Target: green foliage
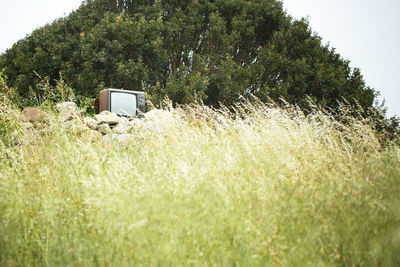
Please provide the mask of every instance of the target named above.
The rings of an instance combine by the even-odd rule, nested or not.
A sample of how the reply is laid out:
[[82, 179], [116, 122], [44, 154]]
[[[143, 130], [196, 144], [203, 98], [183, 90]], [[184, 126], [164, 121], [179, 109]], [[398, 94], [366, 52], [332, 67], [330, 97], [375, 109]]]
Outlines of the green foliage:
[[13, 94], [12, 90], [9, 89], [6, 83], [8, 77], [4, 73], [4, 68], [0, 72], [0, 152], [1, 154], [4, 146], [8, 146], [13, 145], [12, 142], [13, 136], [12, 136], [16, 129], [15, 124], [15, 115], [14, 108], [15, 108], [12, 104], [12, 100]]
[[281, 2], [276, 0], [256, 0], [252, 1], [236, 0], [187, 0], [183, 1], [167, 0], [158, 1], [108, 0], [86, 0], [79, 9], [68, 16], [36, 30], [0, 57], [0, 66], [5, 66], [10, 85], [17, 88], [20, 95], [26, 97], [31, 87], [33, 91], [41, 93], [37, 86], [41, 80], [34, 72], [49, 79], [49, 84], [54, 88], [62, 70], [64, 80], [74, 89], [74, 94], [92, 98], [97, 96], [98, 88], [107, 87], [144, 90], [158, 103], [166, 96], [176, 103], [188, 103], [199, 100], [208, 105], [217, 106], [221, 103], [227, 106], [236, 104], [241, 96], [255, 95], [263, 101], [284, 97], [288, 101], [304, 107], [306, 94], [322, 105], [337, 108], [337, 101], [345, 98], [353, 103], [357, 102], [366, 110], [372, 107], [376, 95], [375, 91], [366, 85], [359, 70], [350, 68], [349, 63], [331, 48], [322, 45], [321, 38], [312, 32], [306, 20], [294, 20], [285, 13]]
[[[43, 78], [36, 74], [40, 80], [34, 88], [30, 86], [27, 96], [25, 99], [25, 105], [36, 106], [43, 106], [47, 107], [54, 108], [57, 103], [68, 101], [77, 101], [75, 94], [72, 88], [67, 85], [64, 80], [62, 73], [59, 74], [60, 80], [56, 81], [54, 87], [50, 82], [50, 78], [46, 76]], [[84, 98], [81, 95], [80, 99]]]
[[7, 83], [8, 79], [7, 75], [5, 73], [4, 74], [5, 70], [4, 68], [0, 70], [0, 103], [2, 104], [2, 108], [3, 108], [8, 105], [17, 105], [19, 104], [21, 100], [18, 94], [14, 88], [12, 88], [8, 87]]
[[2, 90], [5, 85], [7, 80], [7, 76], [4, 74], [5, 68], [4, 68], [0, 70], [0, 87]]

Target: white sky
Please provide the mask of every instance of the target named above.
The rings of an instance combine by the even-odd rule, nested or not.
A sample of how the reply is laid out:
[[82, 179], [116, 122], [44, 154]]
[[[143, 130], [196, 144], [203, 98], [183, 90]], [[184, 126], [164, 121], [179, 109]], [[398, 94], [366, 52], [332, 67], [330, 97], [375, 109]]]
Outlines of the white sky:
[[[283, 0], [284, 6], [289, 14], [296, 18], [308, 17], [311, 27], [322, 37], [324, 42], [335, 48], [346, 59], [351, 60], [351, 67], [359, 67], [368, 85], [381, 92], [381, 99], [385, 98], [389, 117], [395, 114], [400, 115], [400, 104], [396, 103], [400, 100], [400, 86], [397, 79], [400, 74], [400, 54], [398, 48], [400, 44], [400, 0], [328, 0]], [[82, 0], [0, 0], [0, 53], [11, 47], [17, 41], [23, 38], [37, 28], [51, 22], [55, 19], [67, 15], [81, 4]]]
[[360, 68], [366, 82], [370, 86], [381, 92], [381, 100], [385, 98], [388, 109], [388, 116], [400, 115], [400, 84], [397, 79], [400, 78], [400, 0], [329, 0], [283, 0], [284, 6], [289, 14], [296, 18], [307, 17], [313, 30], [321, 36], [325, 44], [327, 43], [346, 59], [351, 60], [351, 66]]

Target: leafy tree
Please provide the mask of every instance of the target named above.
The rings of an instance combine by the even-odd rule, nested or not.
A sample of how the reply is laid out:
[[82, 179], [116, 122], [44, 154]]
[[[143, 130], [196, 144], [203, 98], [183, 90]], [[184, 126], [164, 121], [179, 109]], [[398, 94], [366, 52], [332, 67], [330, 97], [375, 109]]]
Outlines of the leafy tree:
[[20, 41], [0, 57], [0, 66], [5, 67], [9, 85], [18, 88], [19, 95], [24, 96], [41, 81], [38, 76], [47, 77], [54, 88], [61, 72], [67, 84], [74, 88], [76, 95], [95, 97], [100, 89], [107, 87], [145, 90], [155, 103], [167, 96], [176, 103], [189, 103], [198, 99], [209, 105], [217, 106], [221, 103], [228, 106], [237, 102], [240, 96], [256, 95], [263, 101], [283, 97], [289, 102], [303, 105], [307, 95], [324, 105], [334, 108], [342, 98], [357, 102], [365, 109], [372, 107], [377, 93], [365, 84], [359, 69], [351, 69], [348, 62], [331, 48], [322, 45], [320, 37], [313, 33], [307, 20], [294, 20], [284, 12], [281, 1], [272, 0], [85, 0], [79, 8], [68, 16], [36, 30], [26, 38]]

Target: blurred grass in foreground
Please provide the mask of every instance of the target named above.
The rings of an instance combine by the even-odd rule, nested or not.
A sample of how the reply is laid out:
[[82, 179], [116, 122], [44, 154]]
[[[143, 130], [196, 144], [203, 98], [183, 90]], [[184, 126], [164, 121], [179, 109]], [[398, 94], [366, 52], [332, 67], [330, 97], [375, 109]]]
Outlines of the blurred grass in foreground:
[[[238, 109], [236, 115], [226, 111], [215, 111], [203, 106], [195, 106], [169, 110], [174, 118], [169, 127], [160, 132], [151, 133], [137, 129], [136, 138], [127, 146], [116, 143], [109, 144], [89, 136], [77, 136], [68, 132], [63, 125], [54, 121], [32, 130], [19, 130], [18, 114], [2, 109], [3, 134], [0, 145], [0, 265], [80, 266], [185, 265], [322, 266], [336, 265], [349, 266], [393, 266], [400, 263], [400, 148], [390, 141], [382, 148], [375, 132], [366, 120], [357, 120], [342, 114], [343, 124], [333, 120], [331, 116], [317, 110], [306, 116], [294, 107], [280, 108], [259, 103]], [[11, 139], [17, 146], [7, 145]]]

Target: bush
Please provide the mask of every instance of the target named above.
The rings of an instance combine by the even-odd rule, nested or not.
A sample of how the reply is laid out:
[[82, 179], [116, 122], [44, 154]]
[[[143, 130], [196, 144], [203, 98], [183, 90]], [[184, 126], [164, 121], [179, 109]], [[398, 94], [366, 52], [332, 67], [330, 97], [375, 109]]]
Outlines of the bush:
[[17, 88], [20, 96], [25, 97], [32, 86], [34, 92], [40, 92], [40, 87], [35, 86], [42, 80], [35, 72], [49, 79], [50, 84], [55, 87], [61, 71], [66, 82], [73, 88], [75, 94], [93, 98], [97, 96], [97, 89], [104, 86], [134, 90], [145, 90], [157, 104], [166, 96], [177, 104], [195, 103], [198, 99], [209, 105], [217, 107], [221, 104], [228, 106], [234, 105], [244, 96], [255, 95], [264, 102], [271, 98], [276, 101], [281, 97], [294, 104], [303, 105], [307, 94], [320, 104], [334, 108], [343, 97], [354, 103], [356, 99], [364, 109], [372, 108], [377, 92], [366, 85], [359, 68], [351, 69], [349, 61], [344, 59], [332, 48], [323, 45], [320, 37], [313, 32], [307, 20], [295, 20], [285, 13], [281, 0], [260, 0], [252, 1], [234, 0], [224, 1], [198, 0], [184, 1], [88, 0], [68, 16], [36, 30], [26, 38], [20, 41], [0, 57], [0, 66], [5, 66], [10, 86]]

